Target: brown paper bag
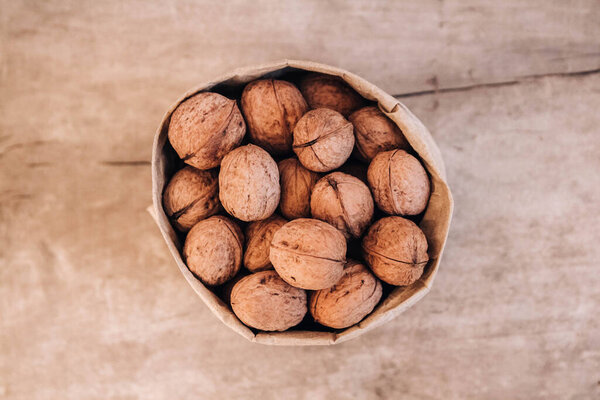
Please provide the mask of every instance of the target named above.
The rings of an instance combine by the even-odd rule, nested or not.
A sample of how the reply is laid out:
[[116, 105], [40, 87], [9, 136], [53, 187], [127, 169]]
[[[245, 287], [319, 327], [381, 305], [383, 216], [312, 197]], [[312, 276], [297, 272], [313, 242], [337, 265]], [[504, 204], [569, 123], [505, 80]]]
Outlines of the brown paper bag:
[[[449, 229], [453, 207], [453, 201], [446, 179], [445, 169], [439, 149], [425, 126], [400, 102], [379, 88], [356, 75], [339, 68], [307, 61], [284, 60], [278, 62], [242, 68], [191, 89], [172, 105], [165, 114], [155, 135], [152, 158], [152, 178], [153, 216], [180, 270], [190, 285], [216, 316], [229, 327], [252, 342], [276, 345], [324, 345], [340, 343], [360, 335], [390, 320], [406, 310], [421, 299], [430, 289], [437, 272]], [[169, 145], [167, 135], [171, 114], [182, 101], [199, 92], [213, 89], [225, 93], [240, 93], [246, 83], [264, 76], [277, 77], [300, 71], [314, 71], [341, 77], [366, 99], [377, 102], [380, 109], [399, 126], [413, 148], [419, 155], [431, 178], [431, 198], [420, 225], [428, 239], [430, 259], [422, 277], [410, 287], [397, 287], [360, 323], [344, 330], [332, 331], [310, 331], [292, 330], [284, 332], [255, 332], [239, 321], [228, 305], [200, 282], [187, 268], [181, 257], [182, 243], [170, 223], [162, 207], [162, 195], [164, 187], [180, 163]]]

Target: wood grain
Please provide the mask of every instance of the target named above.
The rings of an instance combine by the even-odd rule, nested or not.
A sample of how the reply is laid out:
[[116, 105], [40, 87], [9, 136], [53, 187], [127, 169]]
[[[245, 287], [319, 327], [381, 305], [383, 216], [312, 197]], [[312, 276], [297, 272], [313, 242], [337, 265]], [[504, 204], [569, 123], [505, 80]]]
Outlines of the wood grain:
[[[600, 396], [600, 323], [596, 315], [600, 301], [599, 249], [600, 225], [600, 114], [600, 73], [574, 74], [600, 68], [600, 4], [596, 1], [528, 1], [316, 2], [213, 3], [169, 0], [152, 5], [144, 2], [0, 2], [0, 397], [10, 399], [288, 398], [529, 399], [588, 399]], [[394, 93], [426, 92], [401, 99], [429, 126], [443, 153], [456, 204], [448, 245], [433, 290], [416, 307], [367, 335], [331, 348], [295, 348], [252, 345], [217, 321], [183, 280], [145, 207], [150, 204], [150, 154], [152, 134], [168, 105], [190, 86], [236, 66], [284, 57], [312, 59], [342, 66]]]

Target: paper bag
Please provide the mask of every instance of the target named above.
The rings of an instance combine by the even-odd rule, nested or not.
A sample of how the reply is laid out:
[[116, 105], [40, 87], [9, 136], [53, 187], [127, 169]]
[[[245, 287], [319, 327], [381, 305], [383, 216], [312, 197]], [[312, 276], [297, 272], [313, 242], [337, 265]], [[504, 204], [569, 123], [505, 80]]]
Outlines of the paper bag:
[[[177, 265], [187, 281], [207, 306], [222, 322], [247, 339], [253, 342], [275, 345], [326, 345], [340, 343], [358, 336], [386, 322], [402, 313], [425, 296], [431, 287], [439, 267], [451, 220], [453, 205], [451, 193], [446, 181], [445, 169], [439, 149], [427, 129], [402, 103], [379, 88], [356, 75], [339, 68], [307, 61], [285, 60], [277, 62], [242, 68], [191, 89], [172, 105], [165, 114], [155, 135], [152, 156], [152, 180], [153, 216]], [[167, 135], [171, 114], [181, 102], [201, 91], [215, 90], [232, 98], [239, 96], [245, 84], [261, 77], [277, 78], [296, 74], [302, 71], [312, 71], [339, 76], [366, 99], [376, 102], [381, 110], [396, 123], [420, 158], [431, 178], [431, 197], [427, 208], [419, 225], [427, 237], [429, 260], [422, 277], [409, 287], [396, 287], [376, 307], [371, 314], [358, 324], [343, 330], [333, 330], [323, 327], [313, 331], [292, 329], [285, 332], [261, 332], [250, 329], [241, 322], [227, 305], [188, 270], [181, 256], [182, 242], [170, 223], [162, 207], [162, 194], [166, 184], [180, 164], [168, 141]]]

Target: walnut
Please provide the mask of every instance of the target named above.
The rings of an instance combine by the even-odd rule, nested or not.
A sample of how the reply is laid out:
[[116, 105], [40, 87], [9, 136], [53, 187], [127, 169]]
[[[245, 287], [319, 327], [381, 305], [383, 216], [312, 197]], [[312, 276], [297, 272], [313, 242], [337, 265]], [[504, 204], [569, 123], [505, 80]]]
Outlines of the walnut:
[[289, 158], [279, 162], [278, 165], [280, 176], [281, 193], [280, 208], [282, 215], [288, 219], [292, 219], [306, 217], [310, 217], [310, 198], [312, 190], [320, 175], [303, 167], [299, 161], [295, 158]]
[[286, 81], [269, 79], [264, 79], [251, 82], [244, 89], [241, 99], [241, 105], [248, 124], [249, 134], [252, 142], [264, 148], [272, 154], [279, 155], [289, 153], [292, 148], [292, 132], [297, 122], [308, 109], [306, 102], [298, 89], [291, 83]]
[[310, 107], [314, 109], [319, 108], [328, 108], [337, 111], [345, 117], [349, 115], [355, 110], [363, 106], [365, 102], [363, 98], [342, 79], [336, 76], [314, 73], [307, 75], [300, 83], [299, 87]]
[[377, 107], [372, 106], [370, 107], [365, 107], [351, 114], [348, 118], [354, 127], [356, 156], [359, 160], [370, 162], [378, 153], [398, 148], [406, 150], [410, 150], [410, 146], [398, 126], [381, 112]]
[[189, 232], [186, 238], [183, 250], [184, 259], [189, 269], [205, 284], [211, 286], [219, 285], [234, 277], [240, 269], [242, 258], [242, 251], [243, 235], [239, 227], [231, 220], [222, 216], [213, 216], [197, 223]]
[[374, 204], [369, 188], [357, 178], [341, 172], [333, 172], [320, 179], [315, 186], [311, 195], [311, 213], [313, 217], [324, 221], [339, 229], [347, 239], [351, 237], [357, 238], [361, 236], [373, 217], [374, 209]]
[[342, 277], [332, 288], [311, 292], [309, 299], [309, 310], [315, 321], [326, 326], [337, 329], [347, 328], [359, 322], [372, 311], [381, 298], [382, 294], [382, 284], [364, 265], [352, 260], [348, 260]]
[[430, 196], [430, 183], [427, 173], [417, 158], [402, 150], [393, 150], [378, 154], [372, 161], [368, 169], [368, 181], [375, 201], [379, 208], [387, 214], [408, 215], [417, 215], [425, 210]]
[[214, 170], [205, 171], [199, 170], [190, 166], [186, 166], [175, 174], [171, 179], [164, 191], [163, 198], [163, 203], [165, 211], [177, 229], [186, 232], [190, 230], [197, 222], [217, 213], [220, 209], [220, 205], [218, 197], [218, 185], [217, 172]]
[[222, 204], [226, 211], [234, 217], [244, 221], [253, 221], [268, 218], [276, 210], [280, 197], [279, 172], [276, 163], [266, 151], [257, 146], [251, 144], [236, 148], [223, 159], [219, 175], [219, 196]]
[[275, 233], [271, 244], [270, 255], [270, 260], [278, 274], [291, 285], [305, 289], [316, 290], [327, 288], [335, 284], [342, 275], [346, 251], [346, 242], [344, 236], [334, 227], [320, 220], [300, 218], [287, 223]]
[[235, 101], [218, 94], [209, 92], [204, 92], [193, 96], [180, 104], [173, 113], [169, 125], [168, 136], [171, 144], [181, 159], [186, 163], [200, 169], [205, 170], [218, 167], [224, 156], [241, 143], [246, 131], [246, 125]]
[[273, 236], [277, 230], [283, 226], [288, 221], [276, 215], [274, 215], [264, 220], [256, 221], [249, 224], [246, 230], [246, 246], [244, 256], [244, 265], [250, 272], [255, 272], [272, 268], [269, 257], [270, 247]]
[[233, 288], [231, 295], [231, 306], [237, 317], [245, 324], [254, 328], [266, 331], [283, 331], [300, 323], [307, 312], [307, 296], [304, 290], [291, 286], [281, 279], [274, 270], [257, 272], [241, 279]]
[[420, 278], [429, 259], [427, 253], [428, 245], [426, 237], [418, 226], [410, 220], [396, 216], [381, 218], [369, 228], [367, 235], [363, 238], [362, 245], [364, 258], [377, 277], [390, 284], [400, 286], [410, 285]]
[[293, 143], [293, 148], [301, 163], [310, 170], [318, 172], [326, 172], [338, 168], [347, 160], [351, 153], [354, 145], [353, 125], [338, 112], [324, 108], [319, 108], [308, 112], [299, 120], [294, 130]]

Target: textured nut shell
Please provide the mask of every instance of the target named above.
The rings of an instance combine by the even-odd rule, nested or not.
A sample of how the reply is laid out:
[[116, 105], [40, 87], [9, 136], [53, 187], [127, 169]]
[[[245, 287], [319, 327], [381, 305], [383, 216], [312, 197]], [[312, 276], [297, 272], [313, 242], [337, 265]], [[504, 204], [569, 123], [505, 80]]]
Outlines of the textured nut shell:
[[223, 159], [219, 176], [219, 195], [222, 205], [229, 214], [243, 221], [254, 221], [268, 218], [276, 210], [280, 196], [279, 173], [276, 163], [266, 151], [252, 144], [236, 148]]
[[262, 271], [250, 275], [240, 280], [234, 287], [231, 293], [231, 306], [237, 317], [245, 324], [254, 328], [266, 331], [283, 331], [300, 323], [307, 312], [307, 296], [304, 290], [289, 285], [280, 278], [275, 271]]
[[371, 221], [374, 211], [374, 204], [369, 188], [357, 178], [341, 172], [333, 172], [320, 179], [314, 187], [311, 197], [311, 213], [313, 217], [324, 221], [339, 229], [347, 239], [351, 237], [356, 238], [360, 237]]
[[288, 221], [276, 215], [273, 215], [267, 219], [253, 222], [249, 224], [246, 230], [246, 245], [244, 255], [244, 265], [250, 272], [255, 272], [272, 268], [269, 257], [271, 241], [275, 232], [283, 226]]
[[310, 198], [313, 187], [320, 177], [320, 175], [303, 167], [299, 161], [295, 158], [289, 158], [279, 162], [280, 183], [281, 187], [280, 209], [283, 216], [291, 220], [297, 218], [310, 217]]
[[401, 131], [395, 123], [385, 116], [377, 107], [372, 106], [370, 107], [365, 107], [351, 114], [349, 118], [354, 127], [356, 156], [361, 160], [370, 162], [378, 153], [398, 148], [406, 150], [411, 148]]
[[328, 108], [336, 111], [346, 117], [354, 111], [364, 105], [364, 99], [342, 79], [338, 77], [324, 74], [313, 73], [306, 76], [300, 83], [299, 87], [304, 97], [311, 108]]
[[363, 265], [355, 261], [349, 260], [344, 269], [344, 273], [340, 280], [331, 288], [312, 292], [309, 299], [309, 311], [317, 323], [336, 329], [342, 329], [353, 325], [359, 322], [372, 311], [382, 297], [382, 286], [379, 280]]
[[233, 277], [240, 269], [242, 258], [242, 251], [243, 235], [239, 227], [231, 220], [222, 216], [214, 216], [199, 222], [191, 229], [186, 238], [183, 250], [184, 259], [189, 269], [205, 284], [211, 286], [220, 285]]
[[427, 252], [428, 246], [426, 237], [418, 226], [411, 221], [401, 217], [392, 216], [383, 218], [372, 225], [362, 242], [363, 255], [367, 263], [376, 276], [390, 284], [400, 286], [410, 285], [420, 278], [429, 258]]
[[215, 170], [204, 171], [196, 169], [190, 166], [186, 166], [175, 174], [171, 179], [164, 191], [163, 198], [163, 204], [165, 211], [177, 229], [181, 231], [188, 231], [198, 222], [218, 212], [220, 208], [218, 196], [218, 176]]
[[327, 288], [335, 284], [342, 275], [346, 251], [346, 242], [344, 236], [334, 227], [322, 221], [314, 219], [306, 219], [300, 218], [287, 223], [275, 233], [271, 244], [270, 255], [270, 260], [278, 274], [291, 285], [305, 289], [316, 290]]
[[306, 168], [318, 172], [326, 172], [340, 167], [348, 158], [352, 151], [355, 141], [352, 124], [348, 121], [338, 112], [324, 108], [319, 108], [308, 112], [299, 120], [294, 130], [293, 143], [294, 150], [300, 161]]
[[181, 103], [173, 113], [170, 121], [168, 133], [169, 141], [181, 159], [188, 164], [200, 169], [205, 170], [217, 167], [225, 155], [242, 142], [246, 129], [246, 125], [235, 101], [215, 93], [205, 92], [196, 95]]
[[417, 158], [402, 150], [393, 150], [386, 152], [380, 153], [372, 160], [367, 173], [368, 181], [375, 201], [379, 208], [388, 214], [407, 215], [416, 215], [424, 211], [429, 200], [430, 192], [430, 183], [427, 173]]
[[252, 141], [273, 154], [284, 154], [291, 151], [293, 129], [298, 121], [308, 110], [308, 106], [301, 93], [292, 83], [285, 81], [268, 79], [255, 81], [248, 84], [242, 93], [241, 102], [242, 109], [248, 123], [249, 134]]

